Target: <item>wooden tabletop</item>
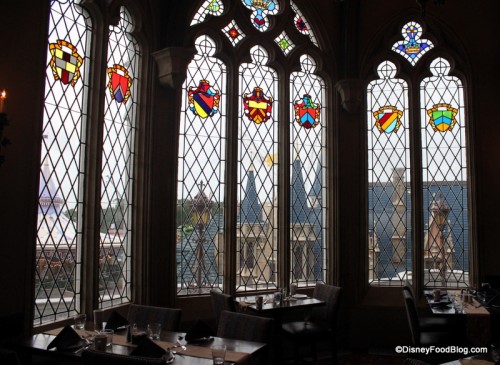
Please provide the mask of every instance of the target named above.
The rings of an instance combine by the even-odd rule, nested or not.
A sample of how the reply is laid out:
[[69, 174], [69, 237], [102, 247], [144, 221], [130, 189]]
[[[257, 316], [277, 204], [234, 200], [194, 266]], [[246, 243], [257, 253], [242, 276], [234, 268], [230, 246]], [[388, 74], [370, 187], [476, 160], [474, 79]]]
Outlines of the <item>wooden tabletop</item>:
[[[226, 346], [228, 353], [231, 352], [237, 357], [241, 358], [241, 361], [235, 362], [226, 362], [229, 364], [245, 364], [250, 363], [250, 358], [264, 348], [266, 345], [262, 343], [214, 337], [208, 341], [194, 344], [188, 344], [186, 352], [197, 355], [193, 356], [183, 353], [182, 348], [174, 348], [178, 353], [176, 357], [175, 364], [212, 365], [213, 363], [207, 351], [210, 347], [222, 344]], [[47, 350], [47, 347], [55, 337], [54, 333], [44, 333], [35, 335], [22, 341], [18, 344], [21, 349], [27, 351], [32, 354], [60, 358], [72, 363], [80, 363], [81, 351], [68, 352], [64, 352], [53, 350]], [[113, 345], [107, 348], [107, 352], [123, 355], [129, 355], [135, 346], [127, 344], [123, 333], [114, 334]], [[182, 344], [185, 333], [162, 331], [161, 341], [156, 342], [160, 345], [165, 344], [176, 344], [179, 339]], [[87, 331], [90, 337], [93, 332]], [[87, 337], [83, 334], [82, 337]]]
[[257, 308], [255, 304], [255, 296], [249, 296], [245, 297], [240, 297], [236, 300], [242, 305], [251, 310], [264, 314], [270, 314], [270, 315], [283, 313], [298, 309], [305, 309], [324, 305], [327, 303], [321, 300], [309, 297], [291, 298], [286, 298], [278, 304], [273, 301], [270, 296], [264, 298], [264, 303], [261, 309]]

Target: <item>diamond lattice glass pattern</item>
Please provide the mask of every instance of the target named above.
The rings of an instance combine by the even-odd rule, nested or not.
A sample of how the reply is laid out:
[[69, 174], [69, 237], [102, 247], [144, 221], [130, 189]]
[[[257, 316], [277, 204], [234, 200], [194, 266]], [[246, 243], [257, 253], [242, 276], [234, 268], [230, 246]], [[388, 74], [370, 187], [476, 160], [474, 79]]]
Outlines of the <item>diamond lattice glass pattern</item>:
[[[368, 203], [369, 235], [368, 239], [369, 283], [383, 285], [402, 285], [411, 270], [411, 258], [410, 254], [411, 238], [411, 209], [409, 193], [409, 170], [410, 166], [408, 117], [408, 88], [405, 81], [395, 78], [396, 72], [396, 67], [393, 63], [386, 61], [380, 64], [378, 68], [379, 78], [370, 83], [367, 90], [368, 119]], [[398, 129], [394, 127], [399, 123]]]
[[245, 104], [250, 108], [245, 111], [243, 99], [240, 103], [239, 141], [238, 148], [238, 184], [239, 220], [237, 228], [236, 247], [237, 270], [236, 277], [238, 291], [247, 291], [259, 289], [269, 289], [277, 287], [277, 207], [276, 203], [278, 166], [275, 158], [277, 151], [277, 127], [276, 108], [273, 107], [268, 120], [260, 123], [256, 123], [250, 120], [247, 113], [266, 114], [270, 103], [278, 106], [278, 76], [274, 70], [266, 66], [268, 59], [267, 53], [261, 46], [255, 46], [250, 51], [252, 62], [242, 64], [239, 69], [240, 81], [240, 95], [251, 94], [256, 88], [262, 90], [263, 101], [253, 104]]
[[469, 257], [468, 189], [464, 102], [463, 87], [459, 78], [450, 75], [450, 63], [442, 58], [438, 58], [430, 64], [431, 76], [424, 79], [420, 85], [421, 107], [421, 127], [424, 194], [424, 219], [427, 224], [424, 233], [424, 285], [428, 287], [464, 287], [469, 285]]
[[[177, 212], [177, 295], [197, 295], [201, 293], [207, 294], [213, 288], [222, 288], [223, 276], [224, 243], [222, 234], [224, 221], [224, 212], [223, 208], [225, 185], [224, 179], [226, 134], [225, 130], [226, 118], [225, 110], [226, 94], [226, 67], [221, 61], [213, 57], [216, 50], [215, 42], [207, 36], [200, 36], [195, 43], [197, 53], [188, 67], [186, 80], [183, 86], [183, 100], [180, 125]], [[192, 99], [193, 104], [189, 101], [188, 90], [196, 90], [202, 80], [212, 89], [202, 87], [202, 93]], [[221, 94], [217, 112], [210, 111], [211, 98], [216, 92]]]
[[73, 46], [82, 59], [80, 78], [73, 83], [64, 83], [62, 79], [56, 79], [50, 66], [53, 55], [48, 48], [47, 55], [47, 65], [45, 87], [45, 99], [42, 148], [37, 231], [35, 285], [35, 303], [34, 324], [39, 324], [73, 316], [79, 310], [81, 255], [81, 223], [79, 214], [82, 206], [80, 187], [83, 164], [84, 145], [82, 141], [82, 134], [85, 127], [86, 117], [85, 97], [88, 91], [87, 77], [89, 37], [92, 31], [90, 19], [73, 1], [51, 1], [48, 44], [56, 44], [58, 40], [63, 40]]
[[[291, 281], [303, 286], [314, 286], [317, 281], [321, 282], [325, 280], [326, 260], [325, 229], [324, 220], [326, 216], [326, 185], [324, 181], [326, 170], [325, 160], [323, 156], [326, 147], [325, 142], [326, 126], [321, 122], [313, 128], [307, 128], [296, 120], [291, 120], [290, 152], [293, 157], [291, 164], [290, 205], [291, 249]], [[309, 56], [305, 55], [301, 57], [302, 71], [292, 73], [290, 79], [290, 91], [293, 98], [291, 115], [297, 114], [297, 109], [300, 109], [300, 116], [304, 119], [310, 120], [320, 119], [317, 113], [324, 114], [325, 86], [323, 80], [314, 74], [316, 67], [314, 60]], [[304, 98], [309, 103], [304, 103]]]
[[136, 130], [136, 119], [138, 79], [140, 54], [137, 43], [130, 33], [133, 26], [131, 18], [125, 8], [121, 8], [119, 25], [111, 27], [108, 48], [108, 87], [106, 91], [102, 164], [101, 199], [101, 227], [99, 261], [99, 298], [101, 307], [106, 307], [130, 301], [131, 267], [131, 248], [132, 226], [131, 222], [132, 204], [134, 142]]

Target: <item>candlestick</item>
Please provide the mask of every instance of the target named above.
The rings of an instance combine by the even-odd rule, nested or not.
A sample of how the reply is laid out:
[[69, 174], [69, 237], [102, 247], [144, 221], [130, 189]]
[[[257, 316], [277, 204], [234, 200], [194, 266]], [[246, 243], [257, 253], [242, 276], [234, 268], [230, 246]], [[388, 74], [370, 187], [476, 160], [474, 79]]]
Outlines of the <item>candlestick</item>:
[[5, 88], [0, 94], [0, 113], [3, 113], [4, 111], [6, 97], [6, 93]]

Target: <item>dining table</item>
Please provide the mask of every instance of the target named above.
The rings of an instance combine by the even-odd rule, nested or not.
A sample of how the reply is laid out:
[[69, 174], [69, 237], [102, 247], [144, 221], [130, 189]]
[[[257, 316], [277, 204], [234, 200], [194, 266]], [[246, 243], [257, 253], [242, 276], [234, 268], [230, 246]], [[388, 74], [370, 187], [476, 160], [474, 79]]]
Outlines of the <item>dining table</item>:
[[251, 314], [273, 318], [275, 322], [275, 335], [273, 341], [273, 352], [274, 362], [278, 364], [282, 361], [282, 348], [281, 327], [287, 316], [296, 313], [301, 313], [303, 318], [307, 318], [310, 314], [312, 309], [326, 305], [325, 301], [304, 294], [296, 293], [298, 294], [282, 298], [278, 303], [274, 299], [274, 294], [269, 294], [263, 295], [263, 303], [261, 307], [257, 306], [256, 301], [257, 295], [241, 296], [235, 299], [241, 311]]
[[441, 290], [439, 294], [440, 298], [435, 298], [433, 291], [427, 289], [424, 293], [428, 304], [431, 310], [434, 315], [457, 316], [464, 316], [465, 320], [467, 337], [470, 343], [477, 346], [483, 346], [489, 343], [491, 336], [491, 319], [490, 312], [477, 299], [470, 295], [464, 296], [460, 290]]
[[313, 308], [326, 305], [325, 301], [310, 297], [304, 294], [297, 294], [293, 296], [289, 296], [284, 298], [277, 303], [272, 294], [264, 295], [262, 308], [256, 305], [256, 296], [254, 295], [237, 297], [236, 301], [242, 310], [253, 312], [256, 314], [272, 317], [276, 321], [276, 325], [281, 325], [284, 316], [294, 311], [301, 310], [309, 311]]
[[[264, 343], [216, 337], [210, 337], [204, 340], [191, 343], [185, 341], [185, 337], [186, 333], [180, 332], [162, 331], [161, 336], [159, 340], [153, 340], [156, 344], [165, 350], [169, 349], [176, 352], [173, 365], [182, 365], [186, 364], [199, 365], [213, 365], [211, 348], [216, 346], [225, 345], [227, 350], [226, 355], [225, 364], [247, 365], [252, 363], [252, 359], [260, 353], [267, 346]], [[61, 360], [65, 363], [80, 363], [81, 353], [87, 348], [93, 348], [92, 340], [96, 333], [88, 330], [74, 330], [79, 334], [82, 339], [89, 339], [88, 345], [77, 349], [74, 351], [59, 351], [56, 349], [47, 349], [49, 345], [63, 328], [57, 328], [43, 333], [36, 334], [19, 342], [18, 345], [19, 349], [31, 354]], [[106, 352], [122, 355], [129, 355], [138, 346], [127, 341], [126, 329], [116, 330], [113, 335], [111, 346], [106, 347]]]

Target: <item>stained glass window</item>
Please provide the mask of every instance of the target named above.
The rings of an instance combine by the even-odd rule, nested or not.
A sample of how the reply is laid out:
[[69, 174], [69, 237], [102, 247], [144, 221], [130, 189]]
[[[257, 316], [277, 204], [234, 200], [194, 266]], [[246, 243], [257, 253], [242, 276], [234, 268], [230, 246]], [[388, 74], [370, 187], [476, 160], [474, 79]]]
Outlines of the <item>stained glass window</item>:
[[223, 28], [223, 32], [224, 32], [230, 41], [233, 46], [236, 46], [245, 36], [244, 32], [243, 32], [234, 20], [232, 20], [227, 26]]
[[307, 35], [316, 46], [318, 46], [318, 44], [315, 36], [309, 25], [308, 21], [306, 19], [303, 15], [299, 8], [297, 7], [293, 1], [289, 1], [292, 8], [295, 13], [294, 19], [293, 19], [295, 27], [300, 33]]
[[463, 286], [468, 285], [469, 254], [468, 249], [468, 188], [464, 99], [462, 82], [456, 76], [450, 76], [450, 64], [445, 58], [436, 58], [430, 65], [431, 76], [424, 79], [420, 85], [421, 111], [421, 125], [423, 178], [424, 218], [426, 225], [424, 232], [424, 285], [431, 287], [454, 286]]
[[209, 36], [200, 36], [195, 43], [197, 52], [187, 71], [187, 77], [183, 87], [183, 101], [180, 126], [179, 153], [177, 223], [178, 230], [177, 241], [177, 295], [186, 295], [208, 293], [210, 289], [222, 287], [224, 275], [223, 268], [224, 243], [221, 234], [223, 230], [224, 214], [223, 208], [225, 188], [224, 176], [225, 166], [226, 126], [226, 83], [227, 73], [225, 64], [213, 56], [216, 50], [215, 42]]
[[240, 269], [236, 274], [238, 291], [277, 288], [277, 225], [278, 227], [276, 202], [277, 194], [277, 176], [278, 166], [276, 162], [269, 166], [265, 164], [265, 156], [277, 154], [277, 137], [278, 125], [276, 117], [276, 106], [279, 102], [278, 87], [278, 77], [276, 71], [266, 65], [268, 61], [268, 55], [265, 49], [259, 46], [254, 46], [250, 51], [252, 62], [241, 64], [239, 71], [239, 81], [240, 87], [239, 94], [244, 96], [240, 106], [238, 166], [238, 199], [241, 203], [239, 211], [239, 223], [237, 229], [237, 257], [244, 257], [244, 254], [254, 256], [256, 260], [245, 259], [246, 263], [252, 262], [256, 265], [251, 267], [240, 263], [236, 266]]
[[218, 16], [222, 14], [224, 10], [224, 4], [222, 0], [206, 0], [203, 4], [198, 10], [198, 11], [192, 20], [191, 25], [195, 25], [204, 21], [207, 15]]
[[326, 160], [324, 156], [326, 149], [325, 137], [326, 133], [326, 121], [321, 120], [325, 113], [325, 86], [323, 80], [315, 74], [316, 68], [316, 62], [308, 55], [302, 55], [301, 60], [301, 71], [292, 73], [290, 79], [290, 93], [296, 99], [292, 104], [291, 116], [294, 116], [290, 133], [291, 172], [290, 195], [290, 225], [292, 234], [291, 241], [291, 281], [303, 286], [313, 285], [318, 281], [325, 280], [326, 267], [325, 263], [326, 255], [325, 236], [326, 230], [324, 222], [326, 215], [326, 185], [324, 180], [326, 172]]
[[429, 40], [425, 39], [421, 39], [422, 33], [422, 29], [421, 25], [413, 21], [411, 21], [404, 26], [401, 33], [404, 39], [404, 40], [396, 42], [393, 46], [392, 50], [400, 54], [404, 57], [414, 66], [422, 56], [427, 52], [433, 48], [433, 43]]
[[81, 176], [84, 172], [82, 156], [86, 153], [83, 138], [87, 120], [86, 105], [88, 90], [89, 44], [92, 31], [92, 23], [87, 13], [78, 6], [75, 1], [52, 1], [51, 5], [47, 54], [47, 65], [45, 85], [45, 99], [39, 194], [36, 253], [35, 302], [34, 322], [38, 324], [72, 316], [80, 310], [81, 250], [82, 224], [80, 215], [82, 206]]
[[[386, 60], [378, 69], [380, 79], [371, 82], [368, 88], [368, 193], [369, 234], [368, 239], [369, 283], [381, 285], [403, 285], [404, 280], [412, 280], [413, 275], [423, 275], [423, 287], [466, 287], [470, 285], [469, 270], [469, 189], [467, 165], [467, 147], [464, 92], [462, 82], [458, 77], [450, 75], [451, 70], [450, 61], [438, 56], [430, 62], [428, 74], [421, 76], [420, 83], [409, 88], [402, 79], [396, 79], [396, 65]], [[403, 28], [404, 41], [398, 42], [391, 48], [402, 55], [413, 65], [434, 45], [429, 41], [421, 38], [422, 28], [417, 22], [409, 22]], [[411, 266], [412, 255], [423, 263], [423, 268], [414, 274]], [[414, 192], [415, 199], [410, 199], [410, 192]]]
[[[202, 46], [189, 67], [182, 108], [178, 176], [178, 218], [177, 251], [178, 295], [194, 295], [208, 292], [209, 288], [226, 291], [249, 292], [260, 290], [274, 290], [283, 282], [294, 280], [302, 286], [311, 286], [326, 278], [326, 190], [326, 107], [325, 103], [327, 90], [323, 80], [316, 74], [316, 64], [312, 57], [306, 55], [309, 49], [321, 52], [313, 43], [307, 41], [298, 46], [291, 40], [301, 36], [298, 31], [311, 37], [312, 33], [305, 19], [299, 31], [295, 21], [277, 21], [279, 7], [284, 7], [287, 14], [302, 14], [294, 4], [291, 11], [289, 0], [242, 0], [231, 4], [231, 9], [213, 21], [222, 41], [203, 36], [196, 41], [197, 48]], [[278, 225], [280, 206], [278, 195], [280, 189], [295, 202], [287, 208], [304, 219]], [[279, 72], [269, 65], [270, 55], [279, 52], [295, 65], [300, 63], [301, 69], [285, 65]], [[209, 223], [194, 223], [191, 217], [198, 206], [197, 218], [209, 210], [205, 217]], [[280, 145], [291, 165], [283, 166], [278, 155]], [[227, 70], [219, 59], [219, 53], [221, 59], [232, 59], [235, 67]], [[293, 270], [284, 270], [279, 260], [294, 261]], [[292, 137], [290, 148], [281, 146], [284, 133]], [[279, 179], [284, 171], [295, 183], [291, 185]], [[231, 247], [229, 261], [224, 258], [224, 247]], [[226, 209], [236, 209], [236, 216], [224, 215]], [[290, 254], [279, 254], [283, 247], [290, 248]], [[212, 27], [212, 18], [207, 18], [206, 28]], [[233, 47], [222, 46], [228, 38]], [[236, 225], [224, 230], [226, 222]], [[228, 25], [220, 28], [220, 22]]]
[[241, 0], [244, 5], [249, 9], [253, 11], [251, 17], [253, 26], [258, 30], [262, 32], [267, 31], [270, 25], [269, 15], [275, 15], [279, 10], [279, 4], [277, 0]]
[[294, 44], [285, 32], [282, 32], [276, 39], [275, 37], [275, 42], [279, 45], [284, 54], [287, 55], [295, 48]]
[[402, 280], [407, 278], [412, 266], [410, 253], [411, 235], [411, 220], [410, 187], [409, 114], [408, 87], [405, 81], [396, 77], [397, 68], [392, 62], [384, 61], [377, 68], [378, 78], [370, 83], [367, 90], [368, 168], [368, 183], [369, 267], [369, 282], [386, 285], [401, 285]]
[[122, 7], [120, 13], [120, 20], [117, 26], [110, 26], [108, 50], [108, 59], [106, 103], [104, 120], [103, 159], [101, 190], [101, 227], [99, 261], [99, 297], [102, 308], [130, 301], [131, 297], [131, 247], [132, 191], [134, 180], [133, 167], [135, 147], [136, 122], [138, 93], [140, 52], [136, 41], [131, 34], [133, 23], [128, 11]]

